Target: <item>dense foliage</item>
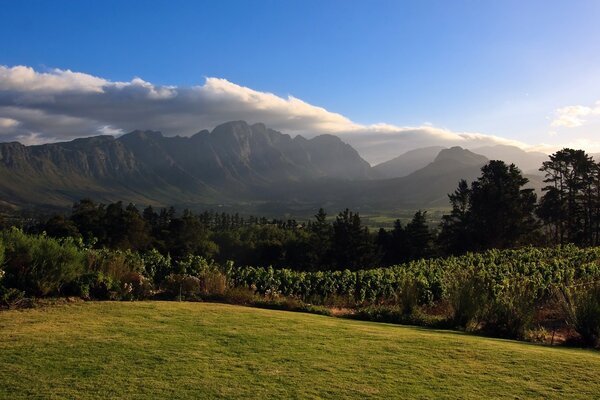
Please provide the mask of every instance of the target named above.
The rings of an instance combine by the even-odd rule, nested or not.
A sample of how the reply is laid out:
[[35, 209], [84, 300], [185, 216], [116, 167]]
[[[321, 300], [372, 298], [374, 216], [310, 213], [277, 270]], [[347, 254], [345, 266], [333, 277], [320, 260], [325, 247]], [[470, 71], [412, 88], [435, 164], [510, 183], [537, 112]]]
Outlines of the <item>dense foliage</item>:
[[218, 298], [246, 296], [272, 299], [285, 298], [300, 301], [295, 307], [301, 309], [300, 304], [335, 305], [357, 309], [357, 316], [375, 314], [375, 320], [385, 315], [395, 321], [419, 322], [418, 314], [426, 310], [446, 325], [470, 328], [510, 337], [523, 337], [528, 329], [534, 326], [536, 312], [542, 307], [551, 306], [559, 300], [566, 304], [564, 318], [589, 344], [596, 344], [600, 335], [600, 310], [596, 296], [600, 279], [600, 247], [580, 248], [571, 245], [552, 248], [526, 248], [518, 250], [493, 250], [443, 258], [422, 259], [386, 268], [333, 271], [297, 271], [283, 268], [239, 266], [230, 262], [218, 264], [193, 255], [175, 260], [155, 250], [140, 252], [91, 248], [71, 239], [56, 239], [43, 235], [28, 235], [15, 227], [0, 234], [0, 254], [4, 254], [2, 293], [16, 290], [27, 296], [71, 295], [96, 299], [126, 299], [164, 298], [187, 299]]
[[122, 250], [145, 251], [154, 249], [176, 260], [192, 255], [197, 255], [223, 263], [230, 260], [242, 265], [272, 266], [276, 268], [289, 267], [298, 270], [360, 269], [392, 264], [435, 255], [434, 235], [427, 222], [425, 212], [417, 212], [411, 222], [405, 227], [397, 220], [393, 231], [371, 232], [362, 222], [359, 213], [344, 209], [334, 218], [329, 218], [323, 209], [319, 210], [314, 219], [304, 222], [241, 216], [237, 214], [206, 212], [196, 214], [188, 210], [178, 213], [173, 207], [156, 211], [150, 206], [141, 212], [132, 204], [125, 206], [120, 202], [104, 205], [85, 198], [74, 205], [70, 216], [56, 215], [26, 228], [29, 233], [45, 233], [51, 237], [80, 239], [90, 247]]

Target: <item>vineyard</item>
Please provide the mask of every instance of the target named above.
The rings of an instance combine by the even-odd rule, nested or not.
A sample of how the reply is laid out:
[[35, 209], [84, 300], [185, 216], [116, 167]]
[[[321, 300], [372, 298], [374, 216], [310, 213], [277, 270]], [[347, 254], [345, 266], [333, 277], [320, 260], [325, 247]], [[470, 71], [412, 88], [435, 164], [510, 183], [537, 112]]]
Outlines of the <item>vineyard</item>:
[[221, 265], [193, 255], [176, 260], [155, 250], [146, 253], [88, 248], [72, 240], [58, 240], [42, 235], [28, 235], [16, 229], [3, 231], [0, 240], [0, 261], [4, 258], [0, 271], [0, 302], [5, 306], [17, 303], [25, 297], [79, 296], [85, 299], [139, 300], [149, 299], [211, 300], [312, 311], [311, 307], [322, 307], [319, 312], [326, 313], [331, 307], [344, 308], [351, 317], [383, 321], [466, 329], [513, 338], [526, 338], [530, 331], [563, 329], [582, 343], [595, 346], [600, 336], [600, 247], [581, 248], [571, 245], [548, 248], [526, 248], [514, 250], [492, 250], [460, 256], [419, 260], [400, 265], [378, 269], [305, 272], [293, 270], [233, 265], [230, 261]]
[[492, 250], [481, 253], [470, 253], [463, 256], [414, 261], [403, 265], [352, 272], [348, 270], [337, 271], [299, 272], [288, 269], [245, 267], [230, 267], [224, 271], [231, 280], [233, 285], [251, 287], [263, 294], [278, 293], [287, 296], [295, 296], [307, 301], [337, 296], [341, 296], [355, 303], [384, 303], [398, 300], [404, 290], [417, 290], [419, 303], [424, 304], [449, 299], [460, 284], [470, 281], [478, 284], [478, 289], [493, 298], [500, 298], [521, 288], [526, 289], [534, 300], [542, 300], [554, 290], [592, 282], [600, 278], [600, 248], [579, 248], [574, 245], [552, 248], [528, 248], [517, 250]]

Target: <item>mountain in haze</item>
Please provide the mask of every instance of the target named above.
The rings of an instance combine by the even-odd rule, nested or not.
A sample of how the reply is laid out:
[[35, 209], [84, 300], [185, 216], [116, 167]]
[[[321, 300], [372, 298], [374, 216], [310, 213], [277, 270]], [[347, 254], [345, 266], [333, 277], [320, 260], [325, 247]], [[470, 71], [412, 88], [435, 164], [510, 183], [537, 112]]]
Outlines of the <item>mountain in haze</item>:
[[472, 149], [473, 152], [486, 156], [489, 160], [501, 160], [507, 163], [514, 163], [524, 174], [532, 174], [539, 175], [542, 173], [539, 170], [543, 162], [548, 160], [548, 155], [542, 152], [526, 151], [515, 146], [503, 145], [496, 145], [494, 146], [486, 146]]
[[[190, 137], [166, 137], [155, 131], [135, 131], [119, 137], [101, 136], [77, 139], [70, 142], [28, 146], [17, 143], [0, 143], [0, 207], [69, 207], [73, 202], [86, 197], [102, 202], [124, 201], [144, 205], [189, 207], [193, 208], [222, 207], [264, 214], [307, 214], [322, 206], [331, 209], [351, 208], [365, 212], [373, 212], [448, 206], [447, 194], [454, 191], [460, 179], [471, 181], [480, 176], [480, 168], [488, 162], [487, 157], [459, 147], [425, 150], [406, 153], [396, 165], [403, 166], [406, 176], [381, 179], [382, 168], [372, 167], [350, 146], [335, 136], [323, 135], [308, 139], [301, 136], [291, 137], [258, 124], [250, 125], [241, 120], [220, 125], [211, 131], [203, 130]], [[430, 161], [426, 157], [437, 151]]]
[[[548, 160], [548, 155], [541, 152], [531, 152], [525, 151], [515, 146], [501, 145], [487, 146], [471, 149], [471, 152], [484, 156], [489, 160], [501, 160], [507, 163], [514, 163], [524, 174], [537, 175], [541, 175], [539, 169], [544, 161]], [[386, 178], [403, 177], [425, 166], [434, 160], [437, 155], [445, 147], [433, 146], [409, 151], [393, 159], [377, 165], [373, 168], [381, 178]]]
[[145, 204], [216, 203], [235, 200], [251, 200], [260, 196], [261, 188], [297, 181], [324, 178], [347, 180], [372, 178], [371, 166], [351, 147], [333, 135], [323, 135], [309, 139], [299, 136], [294, 138], [267, 128], [262, 124], [249, 125], [241, 120], [218, 125], [212, 132], [202, 131], [190, 137], [164, 137], [160, 132], [146, 131], [135, 131], [117, 138], [110, 136], [99, 136], [74, 140], [70, 142], [28, 146], [16, 142], [0, 144], [0, 193], [3, 204], [65, 206], [83, 197], [90, 197], [99, 201], [125, 200]]
[[487, 158], [460, 147], [454, 147], [440, 151], [433, 161], [424, 167], [404, 177], [389, 179], [376, 179], [361, 181], [349, 181], [321, 180], [302, 183], [291, 184], [284, 188], [280, 187], [269, 188], [268, 197], [274, 202], [281, 202], [285, 200], [299, 204], [307, 204], [311, 203], [331, 207], [350, 207], [354, 209], [368, 212], [381, 210], [414, 209], [432, 207], [448, 207], [448, 199], [447, 194], [453, 192], [461, 179], [474, 180], [481, 174], [481, 167], [487, 163]]
[[413, 172], [418, 170], [424, 167], [435, 159], [439, 152], [445, 148], [441, 146], [430, 146], [409, 151], [399, 156], [387, 161], [374, 166], [373, 169], [381, 178], [393, 178], [406, 176]]
[[446, 149], [442, 149], [438, 154], [435, 159], [424, 167], [404, 177], [396, 179], [394, 185], [383, 185], [378, 192], [383, 198], [388, 197], [416, 207], [433, 207], [448, 206], [448, 199], [447, 194], [453, 192], [461, 179], [465, 179], [469, 182], [474, 180], [481, 175], [481, 169], [489, 160], [485, 157], [457, 146]]

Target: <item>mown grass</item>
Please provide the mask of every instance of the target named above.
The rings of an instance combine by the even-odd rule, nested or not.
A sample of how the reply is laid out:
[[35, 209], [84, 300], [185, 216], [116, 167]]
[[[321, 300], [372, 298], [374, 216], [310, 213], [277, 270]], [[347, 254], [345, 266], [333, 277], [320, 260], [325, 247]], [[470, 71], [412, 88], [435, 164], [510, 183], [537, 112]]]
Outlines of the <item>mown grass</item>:
[[586, 350], [549, 347], [449, 332], [340, 319], [306, 314], [206, 303], [150, 302], [91, 302], [28, 310], [0, 312], [0, 398], [102, 399], [111, 398], [361, 398], [591, 398], [600, 396], [600, 353]]

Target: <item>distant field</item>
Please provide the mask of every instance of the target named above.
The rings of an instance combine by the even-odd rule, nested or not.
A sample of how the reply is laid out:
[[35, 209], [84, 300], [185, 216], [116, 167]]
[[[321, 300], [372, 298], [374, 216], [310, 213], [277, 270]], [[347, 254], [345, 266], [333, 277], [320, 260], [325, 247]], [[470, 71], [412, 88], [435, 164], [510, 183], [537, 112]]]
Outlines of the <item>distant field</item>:
[[205, 303], [149, 302], [91, 302], [40, 309], [0, 312], [0, 398], [104, 399], [109, 398], [328, 398], [591, 398], [600, 396], [600, 353], [586, 350], [548, 347], [448, 332], [339, 319], [305, 314]]

